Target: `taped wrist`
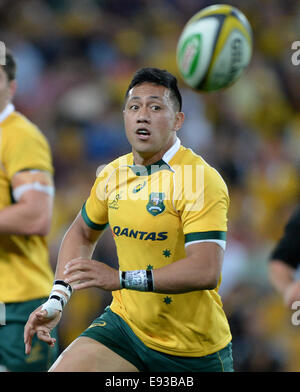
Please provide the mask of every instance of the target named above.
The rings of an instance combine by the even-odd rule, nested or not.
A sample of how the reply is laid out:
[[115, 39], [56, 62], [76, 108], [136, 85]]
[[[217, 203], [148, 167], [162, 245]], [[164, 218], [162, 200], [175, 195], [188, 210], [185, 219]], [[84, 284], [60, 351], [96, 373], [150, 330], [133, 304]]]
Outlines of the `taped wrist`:
[[62, 280], [55, 280], [53, 286], [52, 290], [50, 294], [51, 296], [51, 293], [57, 290], [61, 291], [66, 294], [67, 298], [67, 302], [69, 300], [71, 296], [73, 291], [71, 285], [67, 283]]
[[52, 317], [55, 313], [55, 311], [60, 311], [61, 313], [63, 309], [69, 300], [71, 296], [72, 292], [72, 287], [67, 283], [62, 280], [55, 280], [53, 285], [52, 290], [47, 301], [43, 304], [42, 309], [47, 311], [47, 315], [48, 317]]
[[122, 288], [139, 291], [149, 292], [153, 292], [154, 290], [154, 286], [153, 271], [151, 270], [137, 270], [135, 271], [119, 271], [120, 280], [120, 284], [121, 288]]

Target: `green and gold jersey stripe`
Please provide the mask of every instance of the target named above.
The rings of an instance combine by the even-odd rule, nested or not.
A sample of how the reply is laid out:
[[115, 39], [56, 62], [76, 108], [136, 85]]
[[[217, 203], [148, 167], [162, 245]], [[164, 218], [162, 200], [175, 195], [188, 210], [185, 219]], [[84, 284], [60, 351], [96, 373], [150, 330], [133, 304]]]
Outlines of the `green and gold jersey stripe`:
[[162, 170], [168, 170], [172, 171], [170, 167], [166, 162], [161, 159], [161, 160], [158, 161], [150, 165], [146, 166], [137, 165], [133, 164], [134, 165], [129, 165], [130, 169], [134, 172], [135, 175], [140, 176], [150, 176], [150, 175]]
[[95, 230], [99, 230], [99, 231], [103, 230], [107, 227], [108, 223], [102, 224], [97, 224], [90, 220], [90, 219], [87, 214], [86, 209], [86, 202], [85, 202], [82, 208], [81, 213], [82, 217], [85, 222], [91, 229]]
[[185, 235], [185, 243], [196, 241], [207, 240], [221, 240], [226, 241], [226, 232], [224, 231], [207, 231], [205, 232], [199, 232], [189, 233]]

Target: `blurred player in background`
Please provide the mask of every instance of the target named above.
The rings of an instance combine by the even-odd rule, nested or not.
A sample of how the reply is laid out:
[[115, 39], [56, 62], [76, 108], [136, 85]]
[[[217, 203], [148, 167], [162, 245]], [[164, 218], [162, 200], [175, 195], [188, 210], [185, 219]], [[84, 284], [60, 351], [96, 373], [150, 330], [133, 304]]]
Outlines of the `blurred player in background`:
[[25, 356], [24, 351], [23, 333], [24, 327], [30, 313], [48, 297], [51, 290], [53, 279], [53, 272], [48, 260], [48, 251], [45, 236], [49, 231], [51, 223], [54, 189], [52, 176], [53, 172], [51, 152], [47, 141], [38, 128], [16, 110], [11, 102], [16, 91], [16, 65], [12, 52], [6, 51], [6, 64], [0, 66], [0, 298], [3, 321], [0, 330], [0, 370], [17, 371], [46, 371], [56, 356], [56, 350], [52, 350], [47, 344], [36, 339], [33, 342], [32, 352], [30, 356]]
[[[24, 332], [26, 352], [30, 354], [32, 337], [37, 334], [40, 339], [54, 346], [55, 340], [50, 335], [50, 331], [59, 321], [61, 312], [71, 295], [73, 289], [96, 287], [114, 292], [112, 304], [62, 354], [50, 370], [55, 371], [233, 371], [230, 330], [218, 293], [227, 229], [227, 213], [229, 202], [227, 188], [219, 173], [191, 150], [182, 146], [176, 134], [184, 122], [184, 114], [181, 110], [181, 95], [178, 89], [176, 78], [168, 72], [154, 68], [144, 68], [136, 73], [126, 92], [124, 119], [126, 135], [132, 147], [132, 152], [113, 161], [104, 168], [98, 177], [85, 204], [63, 239], [59, 255], [53, 292], [46, 303], [31, 314]], [[96, 242], [108, 223], [111, 227], [117, 248], [120, 271], [91, 258]]]
[[290, 308], [294, 301], [300, 301], [300, 280], [295, 277], [296, 270], [300, 263], [300, 206], [299, 206], [293, 213], [287, 223], [282, 237], [271, 254], [269, 266], [269, 274], [270, 280], [275, 289], [281, 294], [287, 306]]

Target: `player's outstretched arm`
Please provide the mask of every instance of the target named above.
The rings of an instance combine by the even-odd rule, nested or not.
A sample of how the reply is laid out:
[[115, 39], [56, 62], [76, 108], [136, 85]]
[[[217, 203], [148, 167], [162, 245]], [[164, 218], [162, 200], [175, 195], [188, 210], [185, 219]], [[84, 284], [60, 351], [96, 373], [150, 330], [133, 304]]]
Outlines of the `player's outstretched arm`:
[[64, 273], [66, 264], [73, 259], [90, 259], [94, 250], [97, 241], [102, 231], [96, 231], [89, 228], [85, 223], [80, 214], [78, 215], [68, 230], [63, 239], [59, 252], [53, 288], [47, 302], [32, 312], [26, 324], [24, 331], [25, 352], [28, 354], [31, 349], [32, 338], [36, 334], [39, 339], [46, 342], [52, 346], [55, 344], [55, 339], [50, 336], [50, 332], [58, 323], [60, 319], [62, 310], [68, 301], [72, 293], [72, 286], [64, 281], [65, 276]]
[[85, 222], [80, 213], [63, 239], [59, 255], [55, 278], [63, 281], [71, 285], [73, 289], [82, 289], [90, 287], [96, 287], [110, 291], [116, 290], [120, 288], [119, 271], [99, 261], [92, 260], [91, 258], [97, 242], [102, 231], [91, 229]]

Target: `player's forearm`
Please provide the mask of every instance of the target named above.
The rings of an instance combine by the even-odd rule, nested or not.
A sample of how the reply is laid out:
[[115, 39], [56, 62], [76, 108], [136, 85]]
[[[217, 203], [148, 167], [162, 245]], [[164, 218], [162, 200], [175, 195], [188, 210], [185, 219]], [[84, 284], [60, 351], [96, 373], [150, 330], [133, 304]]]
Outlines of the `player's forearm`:
[[120, 278], [121, 288], [144, 291], [153, 291], [158, 293], [171, 294], [182, 293], [201, 290], [212, 290], [217, 286], [220, 276], [224, 252], [221, 246], [211, 242], [197, 243], [186, 246], [186, 257], [163, 267], [151, 270], [124, 271], [120, 271]]
[[47, 317], [56, 317], [59, 312], [61, 312], [69, 300], [71, 296], [74, 286], [79, 280], [71, 282], [67, 282], [67, 277], [65, 273], [67, 263], [75, 259], [83, 258], [89, 263], [91, 263], [91, 257], [95, 247], [96, 242], [95, 240], [96, 236], [93, 232], [88, 236], [88, 231], [83, 228], [81, 215], [79, 214], [68, 230], [64, 237], [60, 248], [53, 287], [47, 301], [42, 306], [41, 310], [46, 312]]
[[96, 240], [92, 239], [87, 236], [79, 223], [80, 217], [79, 215], [73, 223], [66, 233], [62, 241], [59, 252], [57, 266], [55, 276], [56, 279], [65, 279], [65, 275], [64, 273], [66, 264], [70, 261], [78, 258], [91, 259], [94, 250], [96, 245]]
[[294, 281], [294, 274], [295, 270], [290, 266], [279, 260], [274, 260], [269, 262], [269, 277], [271, 282], [273, 286], [279, 293], [284, 294], [289, 285]]
[[25, 235], [46, 235], [49, 231], [51, 220], [45, 210], [42, 213], [38, 210], [30, 207], [25, 203], [19, 202], [0, 210], [0, 234]]
[[179, 260], [167, 266], [153, 270], [155, 292], [168, 294], [181, 293], [200, 290], [213, 289], [217, 286], [220, 274], [219, 268], [216, 268], [216, 263], [201, 263], [192, 257], [187, 257], [187, 258]]

